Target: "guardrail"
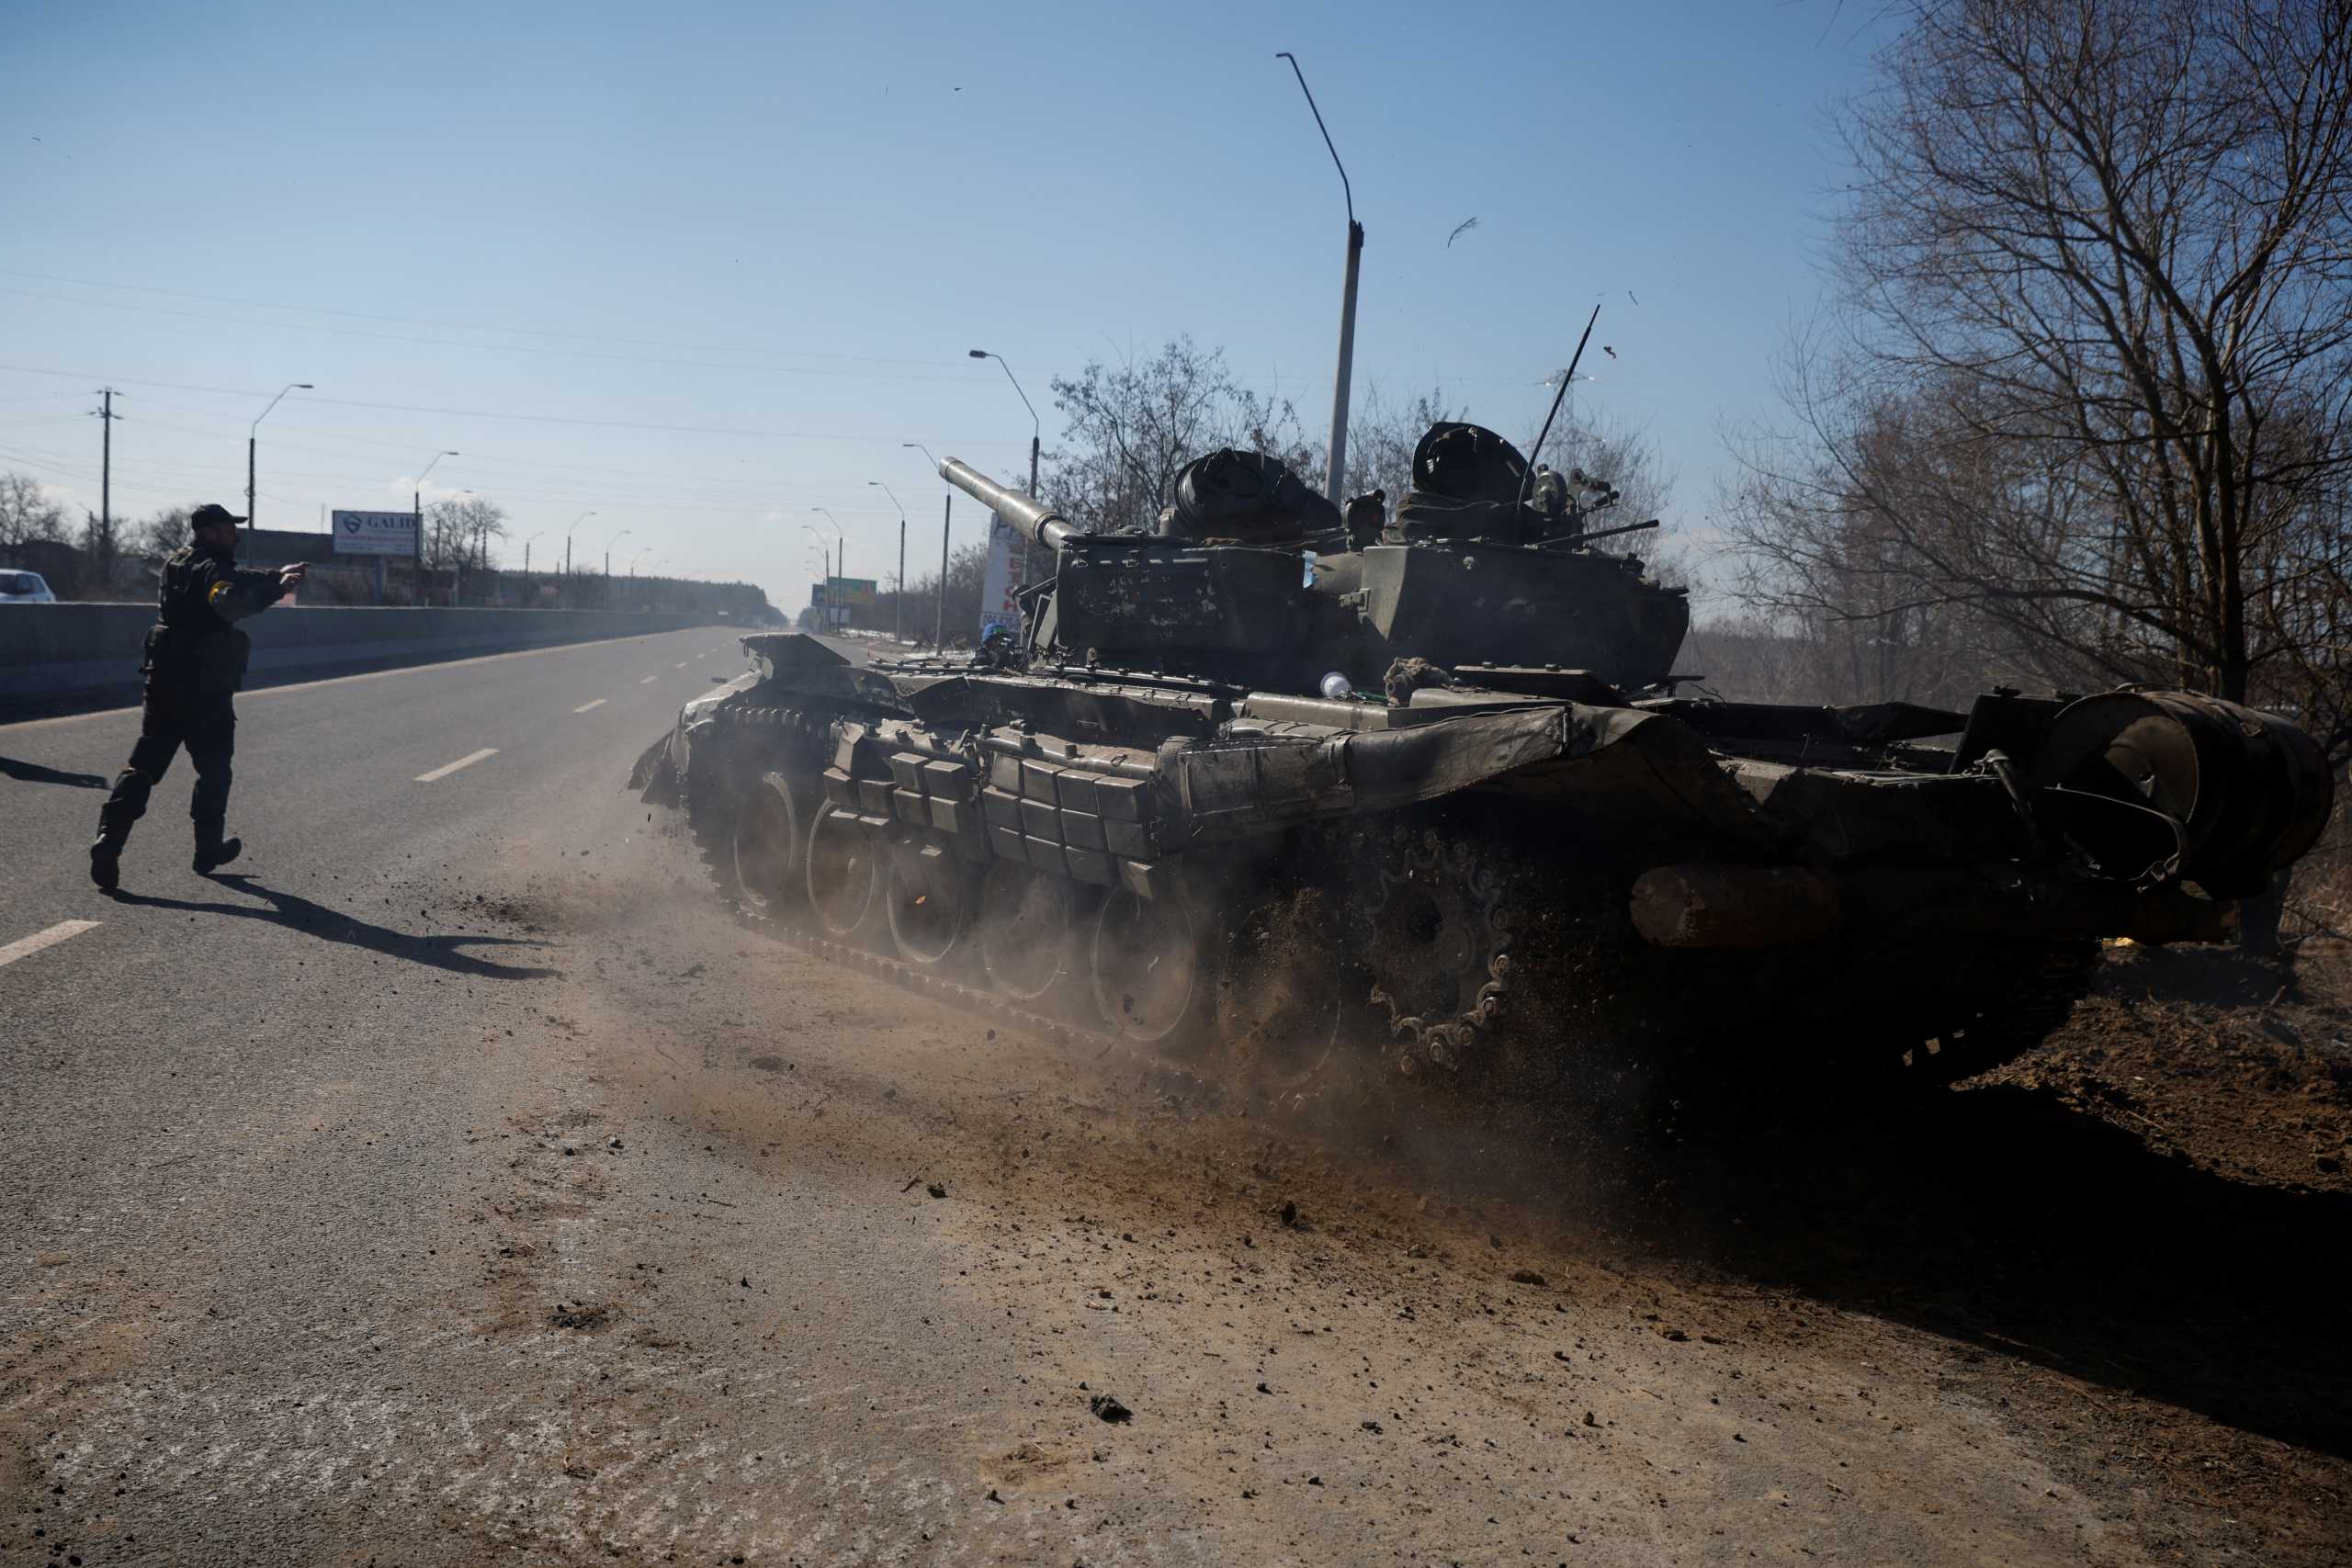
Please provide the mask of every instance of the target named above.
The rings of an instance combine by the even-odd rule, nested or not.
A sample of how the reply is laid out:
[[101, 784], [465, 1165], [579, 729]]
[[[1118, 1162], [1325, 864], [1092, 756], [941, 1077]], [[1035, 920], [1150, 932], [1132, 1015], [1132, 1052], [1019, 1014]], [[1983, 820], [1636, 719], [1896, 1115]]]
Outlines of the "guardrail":
[[[414, 607], [312, 607], [279, 605], [242, 623], [254, 643], [248, 678], [324, 672], [358, 666], [418, 663], [722, 623], [706, 615], [607, 611]], [[157, 613], [152, 604], [0, 604], [0, 704], [77, 696], [136, 687], [144, 637]]]

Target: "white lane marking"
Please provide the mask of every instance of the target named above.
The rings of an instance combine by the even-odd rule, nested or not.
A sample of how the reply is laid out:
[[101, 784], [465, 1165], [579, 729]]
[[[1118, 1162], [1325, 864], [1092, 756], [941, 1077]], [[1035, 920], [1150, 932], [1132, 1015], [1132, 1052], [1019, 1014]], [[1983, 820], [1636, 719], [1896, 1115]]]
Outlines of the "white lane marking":
[[657, 675], [649, 675], [641, 680], [639, 683], [650, 683], [659, 679]]
[[682, 670], [686, 667], [686, 661], [678, 661], [673, 668]]
[[497, 748], [485, 748], [418, 776], [414, 782], [424, 783], [435, 782], [461, 769], [497, 754]]
[[[359, 682], [368, 682], [466, 668], [493, 662], [608, 647], [614, 644], [674, 635], [667, 632], [657, 632], [548, 646], [359, 672], [355, 674], [242, 690], [237, 695], [245, 702]], [[142, 708], [135, 705], [46, 717], [0, 722], [0, 733], [10, 733], [76, 724], [93, 720], [139, 715]]]
[[607, 699], [600, 698], [590, 701], [572, 710], [575, 715], [587, 713], [605, 705]]
[[0, 966], [4, 966], [98, 926], [101, 922], [92, 920], [74, 919], [60, 922], [38, 933], [0, 948]]

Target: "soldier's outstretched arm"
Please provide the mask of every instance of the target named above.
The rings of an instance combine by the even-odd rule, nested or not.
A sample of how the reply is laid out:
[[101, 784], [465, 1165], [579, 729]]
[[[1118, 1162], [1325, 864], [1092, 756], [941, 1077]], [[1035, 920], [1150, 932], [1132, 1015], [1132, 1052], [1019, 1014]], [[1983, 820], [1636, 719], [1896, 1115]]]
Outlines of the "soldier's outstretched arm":
[[223, 620], [232, 622], [254, 615], [273, 604], [301, 579], [300, 568], [277, 571], [243, 570], [209, 560], [198, 569], [197, 583], [208, 606]]

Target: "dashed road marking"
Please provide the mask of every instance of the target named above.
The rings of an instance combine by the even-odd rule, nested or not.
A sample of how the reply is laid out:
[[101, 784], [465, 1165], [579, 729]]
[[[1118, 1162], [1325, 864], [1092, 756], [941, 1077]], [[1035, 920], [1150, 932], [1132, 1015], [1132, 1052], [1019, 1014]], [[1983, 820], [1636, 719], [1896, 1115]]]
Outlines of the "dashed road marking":
[[676, 663], [673, 668], [682, 670], [686, 667], [686, 661], [682, 660]]
[[497, 748], [484, 748], [453, 761], [417, 776], [414, 782], [424, 783], [435, 782], [461, 769], [497, 754]]
[[643, 678], [639, 683], [642, 684], [647, 683], [651, 683], [658, 679], [658, 675], [650, 675]]
[[607, 699], [598, 698], [584, 704], [572, 710], [575, 715], [587, 713], [605, 705]]
[[73, 919], [60, 922], [32, 935], [0, 948], [0, 966], [4, 966], [75, 936], [102, 923], [95, 920]]

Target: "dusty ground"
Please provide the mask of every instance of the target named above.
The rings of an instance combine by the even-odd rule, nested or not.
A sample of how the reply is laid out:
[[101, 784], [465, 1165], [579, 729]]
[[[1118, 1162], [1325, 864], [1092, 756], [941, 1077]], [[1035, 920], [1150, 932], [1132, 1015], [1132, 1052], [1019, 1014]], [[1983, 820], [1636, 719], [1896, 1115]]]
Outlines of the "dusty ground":
[[2352, 1560], [2352, 1350], [2343, 1331], [2347, 1246], [2346, 1015], [2331, 991], [2276, 998], [2226, 964], [2132, 953], [2058, 1041], [1987, 1081], [1913, 1100], [1693, 1101], [1668, 1132], [1555, 1106], [1489, 1110], [1372, 1095], [1352, 1117], [1290, 1119], [1090, 1043], [1057, 1046], [786, 951], [712, 908], [683, 842], [643, 827], [589, 859], [545, 841], [428, 871], [388, 895], [435, 926], [532, 942], [552, 969], [485, 1002], [475, 1082], [430, 1135], [356, 1116], [335, 1126], [419, 1145], [416, 1207], [435, 1226], [381, 1259], [374, 1310], [310, 1324], [288, 1315], [253, 1352], [205, 1354], [204, 1305], [57, 1258], [54, 1311], [21, 1339], [0, 1403], [13, 1455], [0, 1490], [12, 1562], [2333, 1562]]
[[[990, 1361], [1021, 1390], [1005, 1420], [963, 1437], [955, 1461], [1003, 1508], [1060, 1508], [1070, 1551], [1162, 1556], [1171, 1504], [1206, 1561], [1617, 1561], [1835, 1557], [1863, 1561], [2342, 1561], [2352, 1554], [2352, 1361], [2339, 1334], [2352, 1211], [2342, 1169], [2352, 1077], [2340, 991], [2218, 955], [2121, 952], [2074, 1025], [2036, 1056], [1961, 1091], [1916, 1101], [1701, 1107], [1665, 1134], [1553, 1106], [1510, 1112], [1372, 1094], [1361, 1117], [1293, 1119], [1091, 1043], [1059, 1048], [812, 964], [750, 934], [723, 953], [630, 919], [598, 970], [597, 1005], [628, 1038], [609, 1066], [650, 1111], [700, 1123], [753, 1167], [816, 1145], [865, 1175], [877, 1205], [948, 1249], [964, 1308], [990, 1325]], [[550, 920], [594, 929], [618, 912], [580, 896], [548, 904]], [[1136, 1414], [1114, 1427], [1091, 1416], [1090, 1392], [1110, 1392]]]

